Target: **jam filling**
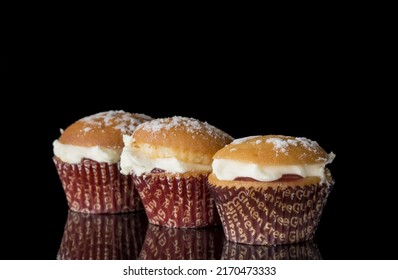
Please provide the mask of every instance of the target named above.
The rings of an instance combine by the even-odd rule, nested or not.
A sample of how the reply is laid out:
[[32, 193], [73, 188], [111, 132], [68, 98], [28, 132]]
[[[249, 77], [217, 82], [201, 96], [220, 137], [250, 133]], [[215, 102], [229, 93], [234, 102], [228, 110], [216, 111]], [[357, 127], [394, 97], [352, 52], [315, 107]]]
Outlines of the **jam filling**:
[[[303, 178], [302, 176], [294, 174], [285, 174], [280, 178], [276, 180], [272, 181], [269, 182], [282, 182], [293, 181], [298, 180]], [[236, 181], [255, 181], [259, 182], [260, 181], [250, 177], [237, 177], [233, 180]]]
[[153, 169], [152, 169], [150, 173], [162, 173], [167, 171], [159, 168], [155, 168]]

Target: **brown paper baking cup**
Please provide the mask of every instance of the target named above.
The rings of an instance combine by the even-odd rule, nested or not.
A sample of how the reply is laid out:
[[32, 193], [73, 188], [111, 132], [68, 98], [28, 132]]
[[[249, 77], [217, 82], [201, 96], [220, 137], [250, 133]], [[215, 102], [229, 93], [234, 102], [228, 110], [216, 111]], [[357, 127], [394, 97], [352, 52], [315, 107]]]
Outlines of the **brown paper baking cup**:
[[141, 176], [132, 175], [143, 204], [150, 223], [163, 226], [188, 228], [212, 226], [220, 223], [217, 211], [212, 197], [209, 191], [207, 183], [207, 174], [192, 176], [184, 176], [184, 174], [170, 175], [166, 175], [163, 173], [149, 173]]
[[250, 245], [238, 243], [227, 241], [224, 242], [222, 257], [223, 260], [318, 260], [322, 259], [319, 251], [315, 242], [311, 240], [311, 241], [293, 244], [281, 245], [274, 246], [266, 245], [261, 246], [255, 245]]
[[109, 215], [104, 214], [98, 215], [69, 211], [64, 233], [58, 253], [57, 259], [62, 260], [97, 260], [120, 259], [137, 259], [143, 243], [148, 222], [144, 213], [119, 214]]
[[275, 245], [297, 243], [307, 241], [312, 239], [318, 225], [322, 211], [333, 184], [329, 185], [323, 184], [318, 185], [296, 186], [283, 188], [261, 187], [222, 187], [208, 184], [215, 200], [227, 240], [246, 244], [265, 245]]
[[114, 213], [131, 212], [144, 209], [131, 177], [120, 174], [117, 164], [101, 163], [86, 159], [77, 164], [68, 164], [55, 157], [53, 159], [64, 189], [69, 207], [72, 211], [88, 213]]
[[188, 229], [164, 227], [150, 224], [149, 223], [144, 243], [139, 258], [143, 260], [199, 260], [204, 259], [208, 260], [219, 259], [221, 258], [223, 239], [223, 233], [221, 227], [212, 227], [197, 229]]

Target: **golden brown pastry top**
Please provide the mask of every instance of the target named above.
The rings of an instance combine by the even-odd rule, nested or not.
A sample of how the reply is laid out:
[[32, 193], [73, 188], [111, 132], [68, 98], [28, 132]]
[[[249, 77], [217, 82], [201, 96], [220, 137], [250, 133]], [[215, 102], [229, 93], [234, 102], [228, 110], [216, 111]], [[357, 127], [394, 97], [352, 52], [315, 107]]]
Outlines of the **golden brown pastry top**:
[[135, 129], [139, 124], [152, 119], [151, 117], [141, 114], [134, 114], [126, 112], [119, 110], [121, 111], [110, 111], [98, 113], [81, 119], [77, 121], [65, 129], [59, 139], [59, 143], [85, 147], [99, 146], [114, 149], [119, 149], [123, 148], [123, 143], [122, 134], [132, 134]]
[[213, 154], [234, 139], [231, 136], [217, 128], [205, 122], [202, 122], [192, 118], [175, 116], [170, 118], [163, 118], [154, 120], [144, 123], [137, 127], [134, 133], [131, 145], [135, 148], [142, 148], [146, 147], [146, 151], [150, 153], [152, 158], [164, 158], [173, 157], [186, 162], [205, 164], [211, 164]]
[[258, 164], [266, 166], [285, 165], [319, 164], [326, 163], [329, 159], [329, 155], [319, 146], [317, 142], [301, 137], [296, 137], [277, 135], [268, 135], [264, 136], [255, 136], [237, 139], [217, 152], [213, 157], [213, 159], [221, 159], [234, 160]]

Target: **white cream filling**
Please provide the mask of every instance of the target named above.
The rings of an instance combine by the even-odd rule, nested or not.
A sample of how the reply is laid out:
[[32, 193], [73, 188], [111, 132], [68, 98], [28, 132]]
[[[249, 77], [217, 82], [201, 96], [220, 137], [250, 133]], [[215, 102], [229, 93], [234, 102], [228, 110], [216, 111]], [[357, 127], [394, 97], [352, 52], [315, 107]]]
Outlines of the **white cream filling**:
[[308, 177], [313, 176], [320, 177], [323, 182], [325, 179], [325, 163], [321, 164], [301, 165], [289, 165], [265, 166], [241, 161], [221, 159], [214, 159], [212, 164], [213, 174], [220, 180], [233, 180], [238, 177], [249, 177], [259, 181], [263, 181], [267, 182], [280, 179], [283, 175], [290, 174], [299, 175], [303, 177]]
[[152, 158], [146, 153], [146, 149], [140, 149], [131, 147], [131, 137], [125, 135], [123, 138], [125, 145], [122, 152], [121, 157], [120, 165], [121, 169], [121, 173], [127, 175], [133, 172], [138, 176], [144, 173], [149, 173], [155, 168], [163, 169], [167, 172], [178, 173], [183, 173], [191, 171], [211, 171], [211, 165], [207, 165], [192, 163], [185, 162], [173, 157], [156, 158]]
[[57, 139], [53, 143], [53, 147], [54, 155], [61, 159], [63, 161], [72, 164], [79, 163], [83, 158], [87, 158], [99, 162], [104, 162], [112, 164], [119, 162], [122, 149], [112, 149], [100, 147], [101, 146], [86, 147], [64, 144], [60, 143]]

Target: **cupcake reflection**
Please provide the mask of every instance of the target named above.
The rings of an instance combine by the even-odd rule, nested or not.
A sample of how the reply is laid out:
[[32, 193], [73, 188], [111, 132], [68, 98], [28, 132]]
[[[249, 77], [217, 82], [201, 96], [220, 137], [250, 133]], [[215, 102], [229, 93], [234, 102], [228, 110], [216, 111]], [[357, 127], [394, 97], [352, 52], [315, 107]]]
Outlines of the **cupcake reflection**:
[[223, 240], [224, 239], [222, 229], [218, 227], [214, 227], [197, 229], [188, 229], [164, 227], [150, 224], [149, 223], [144, 243], [139, 258], [145, 260], [177, 260], [214, 259], [220, 259], [221, 257]]
[[111, 215], [98, 215], [69, 211], [64, 233], [58, 253], [57, 259], [62, 260], [87, 260], [130, 259], [137, 259], [145, 236], [145, 233], [148, 222], [144, 213], [121, 214]]
[[318, 260], [322, 259], [319, 251], [315, 242], [311, 240], [311, 241], [288, 245], [268, 246], [249, 245], [231, 242], [225, 240], [224, 245], [222, 256], [222, 260]]

